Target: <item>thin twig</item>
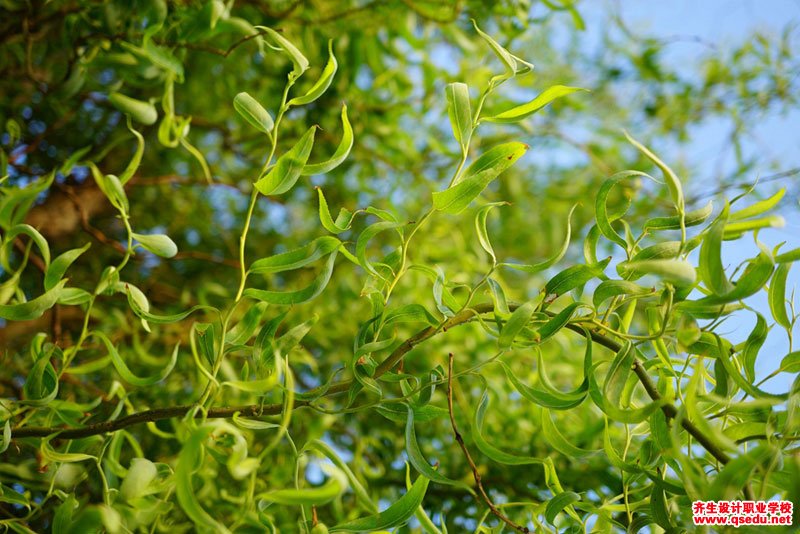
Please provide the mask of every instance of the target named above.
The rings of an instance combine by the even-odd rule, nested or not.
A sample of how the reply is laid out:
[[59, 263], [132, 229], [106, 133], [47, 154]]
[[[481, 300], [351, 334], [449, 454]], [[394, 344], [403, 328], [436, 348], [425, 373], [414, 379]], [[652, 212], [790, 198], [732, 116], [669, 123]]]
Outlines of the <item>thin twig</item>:
[[447, 396], [449, 416], [455, 439], [463, 452], [472, 472], [477, 487], [482, 498], [487, 505], [493, 515], [494, 515], [513, 529], [520, 532], [526, 533], [530, 532], [528, 528], [517, 524], [500, 511], [495, 505], [483, 487], [481, 475], [459, 431], [455, 420], [453, 403], [452, 386], [453, 369], [454, 357], [453, 353], [449, 353], [448, 366]]
[[[712, 191], [698, 194], [695, 196], [687, 199], [686, 203], [691, 204], [707, 198], [714, 197], [735, 188], [745, 189], [753, 185], [749, 183], [728, 183], [720, 186], [716, 189]], [[757, 182], [761, 184], [796, 176], [800, 173], [800, 168], [793, 168], [787, 170], [759, 178]]]
[[262, 30], [258, 30], [256, 33], [245, 36], [233, 43], [226, 49], [220, 49], [206, 45], [187, 42], [175, 42], [159, 40], [156, 40], [157, 43], [167, 46], [171, 46], [210, 53], [216, 55], [226, 58], [236, 49], [243, 44], [259, 36], [263, 36], [266, 32]]

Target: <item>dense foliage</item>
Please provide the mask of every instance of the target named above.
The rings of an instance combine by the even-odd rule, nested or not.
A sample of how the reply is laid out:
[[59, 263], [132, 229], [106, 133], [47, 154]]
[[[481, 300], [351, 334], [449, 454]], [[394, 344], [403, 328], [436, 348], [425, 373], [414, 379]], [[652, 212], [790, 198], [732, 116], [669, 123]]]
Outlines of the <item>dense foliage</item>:
[[[601, 56], [586, 53], [571, 36], [592, 23], [570, 2], [306, 2], [22, 1], [0, 2], [0, 117], [4, 126], [0, 167], [0, 427], [0, 526], [17, 532], [172, 531], [252, 532], [401, 531], [679, 531], [691, 527], [691, 501], [778, 498], [800, 503], [800, 354], [792, 345], [797, 319], [788, 273], [800, 250], [758, 239], [763, 229], [782, 226], [795, 186], [772, 188], [787, 172], [750, 188], [768, 164], [745, 143], [756, 114], [796, 108], [796, 63], [789, 39], [759, 36], [724, 54], [714, 53], [692, 77], [658, 61], [662, 42], [637, 36], [618, 21]], [[688, 170], [657, 155], [654, 145], [691, 142], [691, 129], [708, 121], [728, 123], [735, 165], [714, 183], [691, 181]], [[782, 355], [763, 350], [776, 335], [789, 347]], [[733, 249], [749, 253], [744, 263], [729, 264]], [[749, 326], [747, 333], [726, 328], [733, 319]]]

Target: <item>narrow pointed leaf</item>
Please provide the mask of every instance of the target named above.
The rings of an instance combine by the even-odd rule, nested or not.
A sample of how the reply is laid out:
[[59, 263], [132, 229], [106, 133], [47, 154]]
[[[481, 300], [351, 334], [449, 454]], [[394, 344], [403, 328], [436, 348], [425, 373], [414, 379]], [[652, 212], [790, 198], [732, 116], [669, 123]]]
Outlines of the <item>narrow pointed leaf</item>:
[[715, 295], [723, 295], [729, 293], [733, 288], [724, 271], [721, 255], [721, 251], [724, 229], [729, 217], [729, 207], [727, 203], [722, 211], [709, 228], [700, 250], [698, 269], [700, 278]]
[[787, 312], [786, 301], [786, 286], [788, 273], [791, 266], [791, 263], [784, 263], [779, 265], [772, 277], [769, 289], [769, 303], [772, 315], [776, 322], [778, 324], [787, 330], [791, 329], [791, 322]]
[[309, 63], [307, 59], [291, 42], [278, 32], [270, 28], [262, 26], [256, 26], [256, 29], [266, 32], [269, 36], [282, 50], [292, 60], [294, 67], [292, 74], [295, 78], [303, 74], [309, 67]]
[[618, 211], [615, 213], [609, 213], [608, 208], [608, 198], [612, 190], [620, 181], [634, 177], [647, 177], [649, 176], [638, 171], [623, 171], [616, 174], [604, 181], [599, 190], [595, 202], [595, 211], [598, 228], [602, 235], [624, 249], [628, 246], [626, 240], [613, 228], [612, 223], [624, 215], [630, 200], [626, 199], [623, 210]]
[[487, 231], [486, 224], [489, 211], [493, 208], [497, 206], [505, 205], [505, 202], [489, 203], [480, 209], [476, 215], [475, 222], [476, 233], [481, 247], [490, 255], [493, 266], [496, 262], [496, 257]]
[[525, 104], [519, 105], [491, 117], [483, 117], [480, 121], [500, 123], [511, 123], [518, 122], [530, 116], [558, 98], [580, 91], [587, 91], [586, 89], [575, 87], [571, 87], [560, 85], [556, 85], [548, 88], [531, 101]]
[[635, 350], [630, 342], [627, 340], [617, 353], [608, 370], [603, 388], [604, 398], [615, 405], [619, 405], [623, 389], [631, 373], [635, 355]]
[[285, 193], [293, 187], [300, 176], [301, 172], [309, 157], [314, 141], [316, 126], [312, 126], [290, 150], [279, 158], [272, 169], [255, 183], [256, 190], [265, 195], [277, 195]]
[[445, 91], [446, 95], [448, 115], [455, 138], [465, 153], [469, 145], [473, 127], [471, 106], [468, 86], [460, 82], [447, 84]]
[[742, 357], [743, 365], [748, 381], [755, 382], [756, 372], [755, 374], [756, 361], [762, 346], [766, 340], [769, 330], [766, 320], [761, 314], [756, 313], [756, 323], [753, 329], [749, 335], [742, 349]]
[[549, 523], [554, 524], [557, 516], [565, 508], [581, 500], [580, 495], [571, 491], [567, 491], [558, 494], [549, 500], [545, 508], [545, 518]]
[[654, 294], [654, 289], [641, 286], [633, 282], [622, 280], [605, 280], [599, 284], [594, 293], [593, 298], [593, 305], [597, 308], [604, 302], [609, 299], [619, 296], [642, 296]]
[[349, 531], [354, 532], [371, 532], [381, 530], [386, 530], [403, 525], [410, 519], [421, 504], [426, 493], [430, 480], [420, 475], [404, 496], [394, 503], [381, 513], [339, 524], [333, 527], [328, 531], [333, 532]]
[[[660, 217], [652, 218], [645, 222], [644, 227], [644, 231], [655, 230], [672, 230], [681, 228], [680, 216], [669, 216], [665, 217]], [[684, 223], [686, 228], [702, 224], [713, 212], [713, 202], [709, 201], [705, 206], [696, 210], [686, 213]]]
[[779, 215], [772, 215], [763, 218], [729, 223], [725, 227], [723, 236], [724, 240], [731, 240], [739, 238], [744, 233], [750, 231], [759, 230], [765, 228], [783, 228], [786, 223], [784, 218]]
[[262, 290], [253, 288], [246, 289], [243, 294], [245, 296], [271, 304], [280, 305], [293, 305], [307, 302], [317, 297], [325, 288], [332, 274], [337, 253], [335, 250], [329, 257], [328, 261], [322, 271], [309, 286], [299, 290], [286, 292]]
[[70, 265], [92, 245], [88, 243], [82, 247], [67, 251], [56, 257], [47, 269], [45, 274], [44, 283], [45, 290], [52, 289], [63, 277]]
[[730, 216], [730, 221], [738, 221], [763, 214], [771, 210], [778, 204], [783, 197], [786, 191], [785, 188], [782, 188], [772, 196], [764, 200], [760, 201], [740, 210], [732, 212]]
[[532, 302], [527, 302], [520, 306], [514, 311], [506, 322], [501, 331], [498, 340], [498, 346], [502, 349], [509, 349], [511, 346], [515, 337], [528, 325], [536, 309], [536, 305]]
[[738, 279], [729, 292], [721, 295], [711, 295], [698, 300], [699, 303], [720, 304], [729, 303], [744, 299], [758, 292], [764, 288], [772, 275], [774, 268], [774, 264], [771, 258], [762, 252], [755, 258], [751, 259]]
[[327, 173], [334, 169], [343, 163], [348, 156], [354, 144], [354, 136], [353, 129], [347, 115], [347, 106], [343, 104], [341, 115], [343, 130], [342, 138], [335, 152], [329, 159], [319, 163], [307, 164], [302, 169], [301, 174], [305, 176], [323, 174]]
[[[514, 388], [525, 398], [533, 403], [548, 409], [567, 410], [575, 407], [581, 404], [587, 395], [588, 387], [588, 382], [584, 381], [576, 390], [569, 392], [556, 391], [537, 386], [530, 386], [526, 384], [519, 378], [518, 374], [513, 372], [504, 362], [499, 362], [507, 378]], [[541, 365], [540, 366], [540, 375], [543, 373]]]
[[560, 296], [580, 286], [595, 278], [599, 278], [603, 276], [603, 270], [610, 260], [609, 258], [592, 265], [574, 265], [553, 276], [546, 284], [544, 291], [547, 296]]
[[256, 495], [256, 498], [269, 502], [286, 505], [323, 505], [333, 500], [342, 494], [347, 487], [343, 476], [332, 476], [326, 483], [321, 486], [312, 488], [292, 489], [284, 489], [267, 492]]
[[305, 445], [304, 450], [313, 450], [326, 457], [344, 473], [350, 485], [361, 504], [371, 511], [377, 513], [378, 509], [372, 500], [364, 487], [349, 467], [332, 448], [321, 440], [313, 440]]
[[541, 409], [541, 428], [542, 434], [546, 441], [557, 451], [569, 458], [584, 458], [595, 454], [595, 451], [588, 450], [577, 447], [573, 444], [561, 434], [553, 420], [551, 415], [547, 409]]
[[507, 73], [499, 79], [507, 79], [518, 74], [523, 74], [531, 71], [535, 66], [513, 55], [490, 36], [484, 32], [477, 26], [477, 22], [473, 19], [473, 25], [481, 38], [490, 46], [493, 51], [505, 66]]
[[275, 273], [299, 269], [308, 265], [331, 253], [339, 247], [341, 243], [337, 238], [330, 236], [324, 236], [316, 239], [304, 246], [293, 250], [257, 260], [251, 264], [249, 272], [256, 274], [264, 274]]
[[341, 209], [335, 221], [332, 218], [327, 201], [325, 198], [321, 188], [317, 188], [319, 204], [319, 215], [321, 223], [326, 230], [334, 234], [339, 234], [345, 232], [351, 227], [355, 212], [351, 212], [345, 208]]
[[128, 130], [133, 134], [136, 139], [137, 143], [135, 151], [128, 165], [119, 178], [120, 182], [123, 186], [131, 179], [139, 167], [144, 153], [145, 145], [143, 136], [132, 127], [130, 116], [129, 115], [127, 122]]
[[141, 377], [134, 375], [108, 337], [101, 332], [96, 331], [91, 334], [98, 338], [105, 346], [113, 364], [117, 371], [124, 380], [130, 384], [142, 387], [151, 386], [164, 380], [172, 371], [176, 364], [178, 354], [179, 344], [176, 344], [171, 356], [170, 360], [160, 373], [149, 377]]
[[447, 485], [463, 486], [463, 483], [451, 479], [441, 474], [441, 472], [433, 468], [428, 462], [421, 450], [417, 440], [414, 425], [414, 409], [409, 405], [407, 408], [407, 415], [405, 431], [406, 451], [411, 465], [426, 478], [435, 483]]
[[684, 199], [681, 182], [672, 170], [659, 158], [649, 149], [634, 139], [626, 132], [625, 136], [629, 142], [656, 165], [662, 171], [671, 197], [680, 217], [684, 217]]
[[338, 64], [333, 52], [332, 43], [330, 39], [328, 44], [329, 58], [322, 72], [320, 77], [314, 85], [304, 95], [291, 99], [286, 106], [294, 106], [305, 105], [313, 102], [323, 95], [330, 85], [338, 68]]
[[467, 169], [460, 181], [451, 187], [443, 191], [433, 193], [433, 204], [435, 209], [452, 214], [457, 214], [464, 210], [486, 187], [502, 173], [516, 162], [529, 149], [527, 144], [516, 142], [512, 142], [495, 147], [489, 150]]
[[217, 522], [213, 517], [208, 514], [197, 498], [197, 491], [193, 485], [193, 474], [203, 463], [205, 455], [204, 444], [214, 427], [206, 425], [192, 431], [188, 439], [183, 445], [175, 469], [175, 490], [178, 502], [185, 513], [200, 529], [212, 529], [217, 532], [224, 533], [230, 532], [225, 526]]
[[16, 321], [23, 321], [32, 320], [38, 318], [47, 310], [53, 307], [59, 299], [66, 281], [62, 280], [43, 294], [29, 301], [23, 303], [7, 305], [0, 305], [0, 319]]
[[381, 221], [373, 224], [367, 227], [359, 236], [356, 243], [356, 256], [361, 266], [370, 273], [376, 277], [380, 277], [380, 275], [366, 256], [367, 248], [370, 241], [376, 236], [383, 231], [396, 229], [401, 227], [404, 223], [399, 223], [387, 221]]
[[680, 285], [689, 286], [695, 283], [696, 279], [696, 273], [694, 268], [691, 263], [685, 260], [644, 260], [646, 261], [626, 262], [622, 263], [618, 267], [620, 274], [638, 277], [650, 274], [655, 275], [661, 278], [665, 281]]

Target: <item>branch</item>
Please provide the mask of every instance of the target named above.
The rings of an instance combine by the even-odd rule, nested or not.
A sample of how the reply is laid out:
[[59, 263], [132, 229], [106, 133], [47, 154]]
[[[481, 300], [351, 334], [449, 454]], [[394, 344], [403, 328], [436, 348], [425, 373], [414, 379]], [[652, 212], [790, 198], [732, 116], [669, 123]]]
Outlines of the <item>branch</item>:
[[[25, 427], [12, 430], [12, 438], [45, 437], [53, 435], [59, 439], [78, 439], [100, 434], [117, 431], [134, 425], [185, 416], [198, 405], [183, 405], [179, 406], [148, 410], [136, 413], [114, 420], [74, 428], [42, 427]], [[206, 412], [205, 417], [211, 419], [230, 418], [236, 413], [248, 417], [255, 417], [280, 414], [283, 408], [283, 404], [269, 404], [267, 405], [253, 405], [211, 408]], [[296, 401], [294, 407], [306, 407], [309, 403], [305, 401]], [[198, 410], [194, 417], [203, 417], [202, 411]]]
[[455, 439], [461, 448], [470, 467], [477, 487], [484, 501], [494, 515], [513, 529], [525, 533], [529, 532], [528, 528], [517, 524], [510, 519], [497, 508], [483, 487], [481, 475], [477, 466], [471, 456], [457, 427], [454, 415], [452, 392], [453, 362], [454, 358], [453, 353], [449, 353], [448, 358], [447, 396], [449, 416]]
[[[76, 428], [42, 427], [23, 427], [12, 430], [12, 438], [33, 437], [44, 437], [56, 434], [62, 439], [73, 439], [111, 432], [142, 423], [184, 416], [196, 405], [186, 405], [177, 407], [161, 408], [135, 413], [120, 419]], [[373, 377], [377, 378], [394, 368], [417, 345], [441, 332], [445, 332], [450, 328], [470, 322], [474, 316], [495, 311], [492, 303], [484, 303], [460, 312], [437, 327], [429, 327], [420, 331], [397, 347], [377, 368]], [[723, 464], [729, 463], [730, 458], [725, 451], [693, 423], [684, 417], [678, 418], [678, 410], [673, 403], [666, 403], [660, 407], [668, 420], [678, 419], [682, 427], [716, 459]], [[282, 404], [261, 405], [260, 404], [235, 407], [220, 407], [210, 409], [207, 413], [207, 418], [227, 418], [238, 412], [245, 416], [274, 415], [281, 413]], [[633, 369], [649, 397], [654, 401], [660, 400], [661, 396], [652, 380], [638, 359], [634, 359]], [[314, 398], [315, 392], [320, 397], [326, 397], [347, 391], [353, 383], [352, 379], [334, 383], [326, 389], [322, 386], [305, 394]], [[597, 332], [590, 332], [592, 341], [617, 353], [621, 348], [620, 344], [612, 339]], [[568, 323], [565, 327], [584, 336], [585, 330], [579, 325]], [[296, 402], [295, 407], [310, 406], [310, 401]], [[509, 308], [513, 310], [517, 308], [518, 304], [509, 303]]]

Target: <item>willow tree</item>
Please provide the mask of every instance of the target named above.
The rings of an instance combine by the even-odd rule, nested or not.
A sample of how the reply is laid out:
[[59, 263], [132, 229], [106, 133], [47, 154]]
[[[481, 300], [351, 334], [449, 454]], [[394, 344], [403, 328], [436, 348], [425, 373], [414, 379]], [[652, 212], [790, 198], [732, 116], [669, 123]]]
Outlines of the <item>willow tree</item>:
[[[799, 499], [800, 466], [797, 455], [800, 354], [791, 348], [797, 317], [786, 279], [800, 250], [761, 241], [758, 231], [783, 224], [785, 190], [756, 185], [735, 194], [758, 161], [743, 156], [713, 202], [701, 202], [687, 170], [652, 149], [666, 140], [687, 141], [690, 126], [719, 117], [735, 121], [734, 144], [748, 135], [748, 111], [795, 106], [789, 38], [733, 51], [729, 63], [711, 56], [695, 79], [683, 78], [658, 61], [658, 41], [643, 40], [641, 55], [629, 45], [585, 71], [592, 58], [545, 36], [555, 27], [575, 32], [592, 22], [570, 3], [392, 2], [91, 2], [4, 2], [1, 115], [5, 122], [0, 189], [0, 341], [3, 345], [0, 524], [17, 532], [162, 531], [264, 532], [508, 530], [614, 531], [691, 527], [692, 501]], [[653, 103], [639, 110], [615, 84], [626, 68]], [[789, 340], [786, 355], [762, 350], [769, 335]], [[732, 250], [750, 252], [739, 266], [722, 259]], [[748, 59], [760, 54], [781, 59], [756, 69]], [[730, 318], [752, 325], [744, 335], [726, 328]], [[773, 83], [767, 94], [742, 80]]]

